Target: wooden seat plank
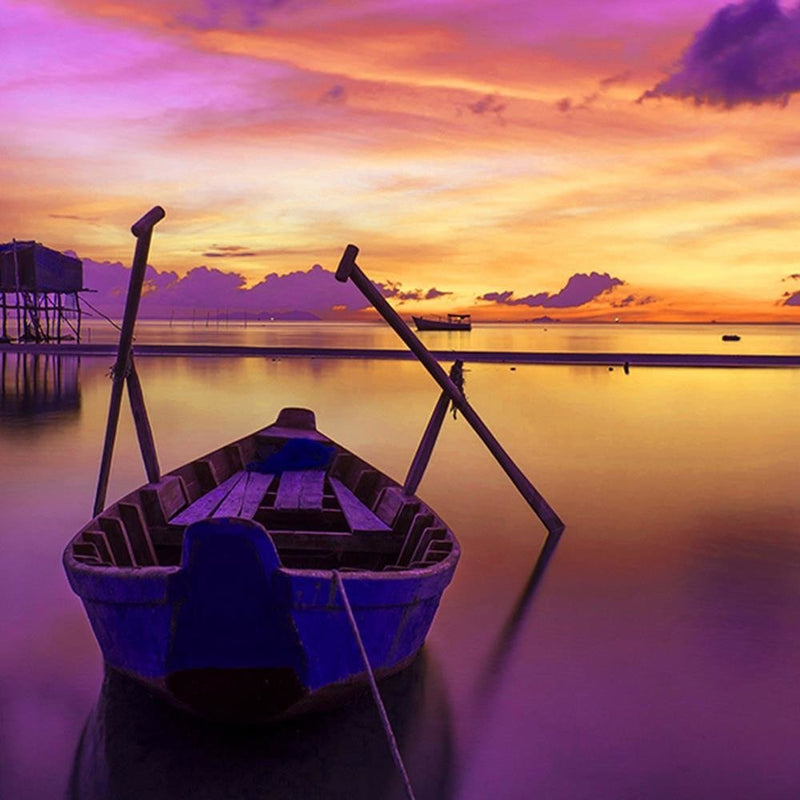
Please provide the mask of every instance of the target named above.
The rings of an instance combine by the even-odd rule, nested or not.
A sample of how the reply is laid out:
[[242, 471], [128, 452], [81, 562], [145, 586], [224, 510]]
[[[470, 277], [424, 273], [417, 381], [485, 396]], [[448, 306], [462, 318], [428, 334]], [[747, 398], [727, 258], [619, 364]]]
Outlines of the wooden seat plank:
[[341, 481], [335, 478], [331, 478], [330, 482], [349, 527], [353, 533], [364, 532], [385, 532], [391, 529], [356, 497]]
[[256, 472], [249, 472], [247, 475], [247, 481], [240, 515], [245, 518], [253, 519], [274, 477], [272, 474], [268, 474]]
[[357, 552], [393, 555], [397, 552], [397, 539], [393, 534], [385, 532], [363, 532], [354, 534], [345, 532], [295, 531], [282, 531], [277, 530], [269, 532], [270, 537], [278, 550], [294, 550], [344, 552]]
[[243, 480], [247, 474], [243, 471], [235, 473], [212, 490], [200, 497], [193, 503], [169, 521], [172, 525], [187, 525], [199, 520], [211, 517], [223, 501], [239, 482]]
[[296, 471], [286, 471], [281, 474], [275, 504], [275, 510], [322, 510], [325, 470], [298, 470]]
[[213, 513], [213, 518], [228, 517], [239, 517], [240, 515], [246, 487], [247, 483], [247, 474], [245, 471], [240, 478], [233, 486]]

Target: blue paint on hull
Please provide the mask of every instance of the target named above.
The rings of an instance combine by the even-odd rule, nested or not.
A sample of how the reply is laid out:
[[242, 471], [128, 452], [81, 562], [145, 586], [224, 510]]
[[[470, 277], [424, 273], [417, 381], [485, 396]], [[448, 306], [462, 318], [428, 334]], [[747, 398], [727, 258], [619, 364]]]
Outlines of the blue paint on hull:
[[[197, 522], [186, 530], [180, 567], [119, 568], [81, 564], [65, 551], [65, 567], [71, 586], [81, 598], [107, 664], [159, 688], [170, 687], [170, 676], [195, 674], [218, 680], [220, 671], [231, 673], [214, 686], [226, 686], [240, 675], [261, 688], [272, 683], [286, 693], [287, 707], [269, 706], [282, 712], [311, 695], [364, 679], [365, 671], [332, 571], [282, 568], [270, 537], [259, 523], [237, 518]], [[446, 559], [429, 567], [390, 572], [350, 571], [341, 574], [371, 666], [379, 674], [388, 674], [408, 664], [424, 643], [442, 594], [451, 579], [460, 553], [456, 544]], [[285, 677], [291, 674], [291, 692]]]

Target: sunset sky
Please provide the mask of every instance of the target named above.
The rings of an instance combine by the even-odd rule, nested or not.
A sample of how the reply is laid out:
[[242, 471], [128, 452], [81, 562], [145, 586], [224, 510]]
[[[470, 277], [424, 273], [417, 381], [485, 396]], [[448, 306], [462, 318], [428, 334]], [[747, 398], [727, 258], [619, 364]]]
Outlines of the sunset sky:
[[95, 262], [131, 262], [130, 224], [156, 203], [168, 211], [154, 238], [150, 264], [176, 284], [194, 271], [195, 286], [211, 275], [244, 294], [303, 280], [327, 279], [349, 241], [361, 248], [360, 265], [406, 312], [472, 311], [476, 319], [528, 319], [546, 315], [563, 319], [800, 321], [800, 98], [800, 5], [764, 0], [727, 4], [718, 0], [500, 0], [206, 0], [2, 0], [2, 67], [0, 241], [31, 239]]

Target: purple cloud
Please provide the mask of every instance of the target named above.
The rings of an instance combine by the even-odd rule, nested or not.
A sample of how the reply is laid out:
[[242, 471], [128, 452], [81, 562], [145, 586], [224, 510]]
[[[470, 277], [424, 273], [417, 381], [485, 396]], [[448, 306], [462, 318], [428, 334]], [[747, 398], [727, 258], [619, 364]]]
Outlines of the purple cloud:
[[476, 299], [503, 305], [522, 305], [532, 307], [566, 308], [581, 306], [609, 291], [619, 285], [624, 285], [624, 281], [605, 273], [592, 272], [591, 274], [579, 273], [572, 275], [563, 289], [552, 295], [544, 292], [519, 298], [514, 297], [513, 291], [492, 292], [482, 295]]
[[800, 291], [789, 294], [788, 292], [783, 296], [786, 297], [782, 305], [787, 306], [800, 306]]
[[[337, 313], [358, 311], [368, 307], [368, 303], [351, 283], [341, 284], [334, 279], [334, 273], [316, 264], [309, 269], [281, 275], [269, 273], [258, 283], [248, 288], [244, 277], [240, 274], [203, 266], [194, 268], [181, 278], [174, 272], [159, 272], [149, 265], [147, 269], [141, 311], [143, 317], [166, 317], [224, 310], [243, 311], [265, 315], [274, 315], [300, 311], [323, 317], [334, 317]], [[84, 286], [92, 291], [85, 300], [108, 316], [118, 316], [122, 311], [130, 277], [130, 269], [119, 263], [99, 262], [84, 259]], [[400, 302], [430, 300], [449, 294], [436, 288], [403, 290], [400, 283], [375, 284], [385, 296], [394, 298]], [[221, 255], [236, 255], [243, 251], [237, 246], [215, 246], [215, 251]]]
[[746, 0], [742, 2], [726, 5], [714, 14], [706, 26], [696, 34], [690, 46], [686, 49], [672, 74], [641, 96], [637, 102], [650, 98], [669, 97], [689, 99], [698, 105], [708, 104], [729, 108], [742, 104], [774, 103], [785, 106], [791, 94], [800, 90], [800, 5], [784, 12], [776, 0]]

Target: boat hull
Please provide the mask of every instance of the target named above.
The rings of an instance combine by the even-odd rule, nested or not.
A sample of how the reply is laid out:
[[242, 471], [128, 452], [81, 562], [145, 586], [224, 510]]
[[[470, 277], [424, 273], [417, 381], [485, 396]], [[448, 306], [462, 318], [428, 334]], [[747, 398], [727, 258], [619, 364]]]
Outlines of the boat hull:
[[421, 317], [411, 316], [418, 331], [471, 331], [471, 322], [453, 322], [445, 320], [438, 320]]
[[[249, 519], [214, 519], [195, 523], [185, 531], [181, 564], [174, 567], [123, 568], [89, 566], [74, 560], [68, 547], [64, 559], [69, 582], [81, 599], [107, 665], [158, 690], [175, 705], [208, 718], [234, 722], [267, 721], [335, 704], [350, 690], [368, 678], [333, 570], [284, 569], [265, 527]], [[370, 665], [379, 678], [407, 667], [422, 647], [444, 591], [452, 577], [458, 557], [457, 547], [446, 559], [430, 567], [390, 572], [350, 571], [340, 573]]]

